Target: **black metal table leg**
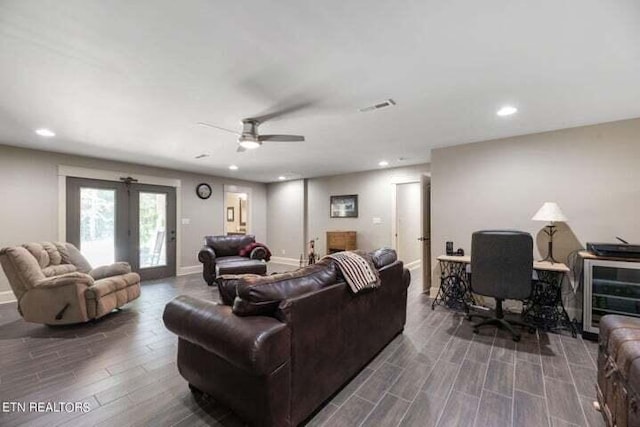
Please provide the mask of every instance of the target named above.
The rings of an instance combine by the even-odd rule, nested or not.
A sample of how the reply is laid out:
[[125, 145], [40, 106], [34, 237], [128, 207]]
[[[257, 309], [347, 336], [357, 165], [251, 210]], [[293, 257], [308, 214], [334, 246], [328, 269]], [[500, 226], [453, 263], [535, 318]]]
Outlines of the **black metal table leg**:
[[444, 261], [440, 260], [439, 262], [441, 273], [441, 283], [437, 294], [432, 304], [432, 310], [437, 305], [443, 305], [449, 308], [456, 309], [462, 309], [467, 313], [469, 310], [469, 304], [476, 304], [470, 291], [468, 276], [466, 269], [467, 264], [462, 262], [450, 261]]
[[525, 301], [524, 307], [522, 315], [525, 321], [534, 325], [543, 330], [556, 330], [561, 328], [565, 328], [570, 330], [574, 338], [578, 335], [574, 324], [570, 319], [562, 301], [562, 284], [565, 276], [564, 272], [541, 270], [536, 270], [538, 276], [538, 280], [534, 282], [531, 298]]

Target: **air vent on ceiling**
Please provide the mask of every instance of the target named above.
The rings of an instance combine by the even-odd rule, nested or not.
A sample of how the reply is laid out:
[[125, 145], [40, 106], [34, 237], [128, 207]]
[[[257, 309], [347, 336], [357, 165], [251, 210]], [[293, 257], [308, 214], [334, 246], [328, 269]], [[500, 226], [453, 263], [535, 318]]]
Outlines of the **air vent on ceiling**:
[[360, 112], [367, 112], [371, 111], [388, 107], [395, 106], [396, 102], [392, 99], [388, 99], [384, 101], [370, 106], [364, 107], [359, 109]]

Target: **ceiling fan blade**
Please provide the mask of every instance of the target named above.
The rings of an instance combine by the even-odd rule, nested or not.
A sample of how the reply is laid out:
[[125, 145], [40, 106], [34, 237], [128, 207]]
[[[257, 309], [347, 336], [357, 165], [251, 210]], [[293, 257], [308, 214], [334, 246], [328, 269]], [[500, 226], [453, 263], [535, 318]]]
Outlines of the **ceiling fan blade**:
[[259, 135], [258, 138], [261, 141], [273, 141], [292, 142], [305, 141], [305, 137], [300, 135]]
[[296, 112], [310, 107], [318, 102], [315, 100], [306, 100], [293, 103], [284, 102], [279, 105], [277, 105], [261, 114], [252, 117], [252, 119], [256, 120], [261, 123], [270, 120], [277, 118], [282, 116], [289, 115]]
[[240, 133], [236, 131], [221, 127], [211, 124], [204, 122], [199, 122], [196, 124], [203, 126], [209, 127], [221, 130], [232, 133], [238, 135], [240, 135]]
[[236, 151], [236, 152], [241, 153], [246, 151], [247, 150], [243, 147], [239, 145], [238, 146], [238, 147]]

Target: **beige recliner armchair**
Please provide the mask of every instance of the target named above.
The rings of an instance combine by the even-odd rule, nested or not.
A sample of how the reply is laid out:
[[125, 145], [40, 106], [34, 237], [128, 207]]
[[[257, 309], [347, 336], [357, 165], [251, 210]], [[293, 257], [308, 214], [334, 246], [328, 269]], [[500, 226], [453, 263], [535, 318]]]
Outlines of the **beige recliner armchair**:
[[99, 318], [139, 297], [140, 293], [140, 275], [131, 271], [129, 264], [121, 262], [93, 269], [77, 248], [69, 243], [44, 242], [27, 244], [20, 246], [0, 249], [0, 262], [7, 277], [18, 302], [18, 310], [26, 321], [51, 325], [80, 323]]

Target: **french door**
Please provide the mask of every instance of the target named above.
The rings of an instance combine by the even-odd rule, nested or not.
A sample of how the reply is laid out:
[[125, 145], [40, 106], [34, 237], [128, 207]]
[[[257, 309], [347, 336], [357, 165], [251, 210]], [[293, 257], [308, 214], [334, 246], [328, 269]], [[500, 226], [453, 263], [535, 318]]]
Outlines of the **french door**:
[[125, 261], [130, 263], [134, 271], [138, 272], [143, 280], [148, 280], [174, 276], [176, 271], [175, 255], [176, 239], [176, 197], [174, 188], [136, 183], [128, 179], [123, 182], [107, 181], [67, 177], [67, 216], [66, 221], [67, 241], [77, 246], [94, 267], [120, 261]]

